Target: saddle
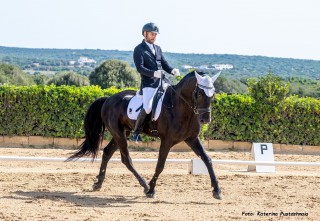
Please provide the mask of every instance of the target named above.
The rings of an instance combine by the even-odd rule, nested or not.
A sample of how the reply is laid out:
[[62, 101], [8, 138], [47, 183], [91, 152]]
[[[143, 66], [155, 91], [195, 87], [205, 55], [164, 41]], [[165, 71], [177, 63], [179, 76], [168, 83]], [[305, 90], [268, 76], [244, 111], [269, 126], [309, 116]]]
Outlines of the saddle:
[[[158, 88], [153, 99], [151, 115], [151, 119], [152, 121], [156, 121], [160, 115], [162, 107], [163, 99], [165, 95], [167, 88], [171, 85], [169, 80], [167, 78], [163, 78]], [[136, 120], [140, 112], [143, 107], [142, 92], [140, 89], [130, 100], [127, 109], [127, 116], [132, 120]]]

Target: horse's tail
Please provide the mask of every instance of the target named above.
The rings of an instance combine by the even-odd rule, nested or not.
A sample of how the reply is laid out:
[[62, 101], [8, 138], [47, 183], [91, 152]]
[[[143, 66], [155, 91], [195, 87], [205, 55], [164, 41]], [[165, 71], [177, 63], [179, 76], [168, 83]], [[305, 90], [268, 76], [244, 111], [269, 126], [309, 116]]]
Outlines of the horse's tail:
[[86, 113], [84, 120], [84, 124], [85, 138], [84, 142], [80, 145], [80, 149], [67, 159], [66, 161], [70, 161], [76, 159], [78, 159], [84, 156], [91, 156], [94, 160], [97, 156], [99, 148], [103, 139], [104, 129], [105, 131], [105, 126], [102, 120], [101, 115], [101, 110], [102, 106], [106, 100], [108, 98], [104, 97], [96, 100], [91, 104]]

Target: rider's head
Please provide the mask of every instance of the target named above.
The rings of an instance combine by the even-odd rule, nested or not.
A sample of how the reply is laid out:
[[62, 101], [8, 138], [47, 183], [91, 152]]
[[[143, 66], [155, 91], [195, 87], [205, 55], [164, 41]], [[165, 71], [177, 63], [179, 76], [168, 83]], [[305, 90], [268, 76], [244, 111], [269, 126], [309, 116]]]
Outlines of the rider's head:
[[155, 42], [157, 34], [159, 34], [159, 30], [158, 26], [154, 23], [148, 23], [144, 25], [142, 29], [142, 35], [144, 36], [144, 40], [151, 44], [153, 44]]

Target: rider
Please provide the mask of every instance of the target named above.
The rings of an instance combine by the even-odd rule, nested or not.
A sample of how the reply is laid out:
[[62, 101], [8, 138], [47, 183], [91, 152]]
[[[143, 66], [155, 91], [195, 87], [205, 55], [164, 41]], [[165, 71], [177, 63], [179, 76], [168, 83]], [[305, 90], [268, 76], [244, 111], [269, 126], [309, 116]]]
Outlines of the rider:
[[140, 112], [136, 121], [133, 134], [131, 140], [136, 141], [139, 139], [139, 133], [141, 132], [146, 115], [150, 113], [152, 108], [152, 103], [156, 90], [160, 83], [160, 79], [161, 79], [165, 72], [170, 73], [175, 76], [179, 76], [180, 74], [179, 70], [171, 67], [163, 56], [161, 48], [153, 43], [156, 41], [157, 34], [159, 34], [159, 30], [158, 26], [154, 23], [148, 23], [143, 26], [142, 30], [142, 34], [145, 39], [140, 44], [135, 47], [133, 57], [135, 65], [137, 70], [141, 76], [141, 85], [143, 97], [143, 107]]

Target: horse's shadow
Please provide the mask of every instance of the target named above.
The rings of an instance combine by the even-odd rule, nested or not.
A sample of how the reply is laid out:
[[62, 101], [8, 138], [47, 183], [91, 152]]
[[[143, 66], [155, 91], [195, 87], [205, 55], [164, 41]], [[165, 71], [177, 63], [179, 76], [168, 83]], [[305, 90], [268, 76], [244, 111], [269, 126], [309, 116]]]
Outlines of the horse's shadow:
[[28, 192], [20, 191], [13, 192], [19, 196], [11, 196], [6, 198], [11, 198], [25, 201], [29, 203], [35, 202], [38, 200], [45, 199], [53, 201], [63, 201], [74, 204], [75, 206], [90, 207], [130, 207], [130, 204], [143, 203], [141, 199], [146, 197], [128, 196], [125, 197], [117, 195], [113, 195], [104, 197], [85, 195], [81, 195], [76, 192], [61, 192], [57, 191], [53, 192], [45, 191], [26, 191]]
[[[74, 204], [74, 206], [89, 207], [99, 207], [103, 208], [108, 207], [130, 207], [134, 204], [142, 204], [146, 203], [157, 204], [177, 204], [177, 202], [172, 202], [164, 200], [157, 200], [155, 199], [151, 201], [144, 196], [129, 196], [111, 195], [104, 197], [85, 195], [81, 195], [76, 192], [61, 192], [57, 191], [53, 192], [45, 191], [17, 191], [13, 193], [18, 196], [9, 196], [3, 198], [7, 198], [19, 200], [23, 200], [28, 203], [32, 203], [37, 201], [43, 199], [54, 201], [63, 201], [69, 203]], [[188, 202], [183, 202], [179, 204], [204, 204], [208, 205], [211, 203], [207, 203], [190, 201]]]

